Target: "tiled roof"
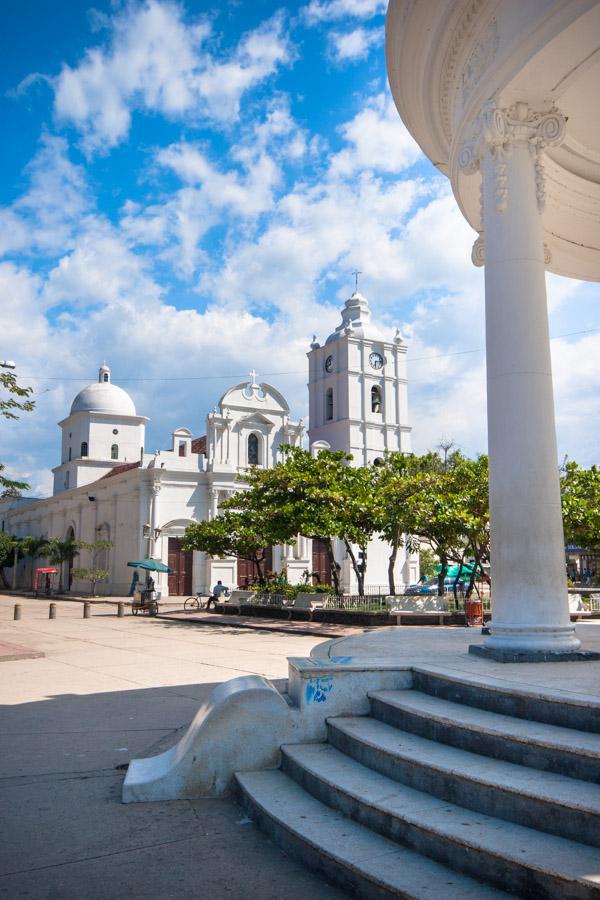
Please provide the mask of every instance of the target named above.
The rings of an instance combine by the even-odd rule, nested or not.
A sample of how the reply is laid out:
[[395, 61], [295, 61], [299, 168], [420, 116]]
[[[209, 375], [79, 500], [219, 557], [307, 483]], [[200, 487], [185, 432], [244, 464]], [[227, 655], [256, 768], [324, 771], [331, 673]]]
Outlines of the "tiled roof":
[[119, 465], [115, 467], [110, 471], [97, 480], [104, 480], [115, 476], [136, 468], [140, 467], [140, 461], [132, 463], [127, 463]]
[[206, 456], [206, 446], [207, 436], [205, 435], [200, 437], [193, 439], [191, 443], [191, 452], [197, 454], [202, 454]]

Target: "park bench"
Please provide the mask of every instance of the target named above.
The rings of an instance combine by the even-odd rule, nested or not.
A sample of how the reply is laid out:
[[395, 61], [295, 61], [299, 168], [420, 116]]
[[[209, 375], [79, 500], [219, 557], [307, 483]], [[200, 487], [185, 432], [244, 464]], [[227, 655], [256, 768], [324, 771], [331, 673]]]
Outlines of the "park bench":
[[236, 589], [231, 592], [229, 596], [222, 599], [220, 605], [226, 611], [229, 609], [235, 609], [239, 613], [241, 612], [241, 608], [247, 598], [253, 596], [254, 592], [245, 590], [238, 590]]

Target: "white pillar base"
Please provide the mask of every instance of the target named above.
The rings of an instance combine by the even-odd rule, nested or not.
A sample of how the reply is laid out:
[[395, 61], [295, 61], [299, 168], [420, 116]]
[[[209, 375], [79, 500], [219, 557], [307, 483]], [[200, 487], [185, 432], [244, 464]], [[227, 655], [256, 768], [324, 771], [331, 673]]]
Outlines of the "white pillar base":
[[573, 624], [563, 625], [543, 625], [495, 624], [491, 620], [488, 624], [490, 636], [485, 643], [486, 647], [496, 650], [504, 650], [522, 653], [572, 653], [580, 648], [581, 642], [575, 635], [575, 628]]

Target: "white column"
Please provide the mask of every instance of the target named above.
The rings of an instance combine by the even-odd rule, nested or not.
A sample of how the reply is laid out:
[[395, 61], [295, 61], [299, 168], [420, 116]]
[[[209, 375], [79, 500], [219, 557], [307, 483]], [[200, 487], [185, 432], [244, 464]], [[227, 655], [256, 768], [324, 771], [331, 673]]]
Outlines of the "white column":
[[208, 517], [209, 521], [215, 518], [218, 514], [218, 505], [219, 493], [217, 489], [212, 486], [209, 490], [209, 513]]
[[[570, 620], [567, 593], [545, 281], [545, 262], [541, 213], [543, 209], [543, 172], [540, 159], [543, 146], [563, 139], [565, 121], [559, 113], [537, 113], [521, 102], [505, 111], [488, 104], [482, 111], [480, 141], [477, 151], [482, 174], [483, 234], [474, 247], [474, 261], [485, 254], [487, 386], [490, 482], [492, 615], [489, 648], [522, 651], [562, 652], [576, 650], [580, 644]], [[474, 149], [466, 147], [460, 163], [469, 168], [468, 154]]]
[[150, 545], [152, 550], [151, 554], [152, 558], [158, 558], [160, 547], [159, 537], [155, 536], [159, 526], [159, 495], [161, 488], [161, 484], [155, 481], [152, 485], [152, 499], [151, 522], [151, 536]]
[[141, 480], [138, 489], [138, 523], [139, 527], [138, 550], [138, 558], [142, 559], [148, 555], [147, 550], [148, 548], [144, 538], [144, 527], [148, 522], [147, 516], [148, 508], [148, 484], [146, 480]]

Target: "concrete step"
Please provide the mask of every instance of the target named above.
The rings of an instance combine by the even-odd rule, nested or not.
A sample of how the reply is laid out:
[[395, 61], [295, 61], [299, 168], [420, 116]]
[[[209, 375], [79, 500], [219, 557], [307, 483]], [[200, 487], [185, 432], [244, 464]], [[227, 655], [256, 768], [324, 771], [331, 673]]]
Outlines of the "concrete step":
[[265, 771], [250, 773], [237, 773], [236, 778], [241, 802], [248, 815], [285, 851], [343, 888], [349, 895], [376, 900], [403, 898], [424, 900], [507, 900], [507, 893], [485, 885], [405, 848], [351, 820], [312, 797], [281, 771]]
[[372, 715], [377, 719], [402, 730], [479, 754], [504, 760], [546, 771], [552, 771], [582, 780], [600, 783], [600, 735], [499, 714], [456, 703], [414, 690], [382, 691], [370, 693]]
[[427, 668], [413, 667], [413, 689], [447, 700], [513, 717], [527, 719], [582, 731], [600, 733], [600, 702], [597, 696], [593, 696], [564, 691], [553, 691], [531, 688], [486, 676], [485, 682], [476, 676], [456, 675], [449, 672]]
[[492, 759], [404, 732], [370, 717], [333, 717], [328, 720], [328, 740], [335, 748], [378, 772], [415, 789], [429, 793], [460, 806], [573, 840], [600, 846], [600, 787], [555, 773], [539, 771], [509, 762]]
[[321, 744], [287, 745], [282, 748], [282, 769], [315, 798], [372, 830], [471, 877], [484, 877], [487, 882], [517, 895], [562, 900], [566, 898], [591, 898], [600, 896], [600, 852], [594, 848], [465, 809], [396, 782], [358, 763], [329, 745]]

